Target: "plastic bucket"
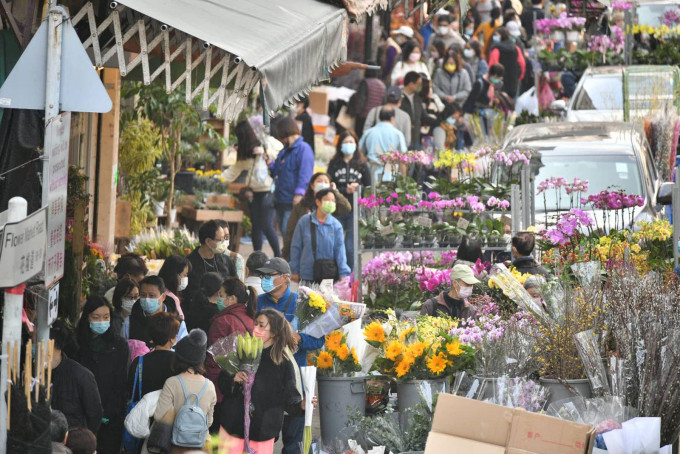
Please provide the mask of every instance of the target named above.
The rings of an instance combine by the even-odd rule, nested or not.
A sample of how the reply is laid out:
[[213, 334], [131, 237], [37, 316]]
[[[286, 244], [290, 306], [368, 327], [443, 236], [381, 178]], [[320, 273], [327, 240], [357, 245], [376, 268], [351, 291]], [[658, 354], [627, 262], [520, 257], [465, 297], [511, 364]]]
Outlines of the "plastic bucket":
[[[546, 407], [552, 403], [561, 400], [578, 396], [575, 393], [559, 380], [553, 379], [540, 378], [540, 384], [547, 388], [549, 393], [548, 401]], [[589, 379], [576, 379], [574, 380], [563, 380], [569, 385], [585, 399], [592, 398], [592, 392]]]
[[358, 413], [365, 415], [366, 397], [366, 391], [365, 382], [367, 377], [317, 377], [318, 387], [319, 411], [321, 433], [321, 437], [324, 444], [329, 445], [347, 425], [348, 415]]
[[444, 378], [429, 380], [409, 380], [397, 382], [397, 403], [400, 416], [400, 423], [402, 430], [407, 431], [412, 422], [413, 418], [413, 413], [417, 406], [431, 400], [434, 395], [440, 393], [447, 392], [449, 377], [442, 377]]

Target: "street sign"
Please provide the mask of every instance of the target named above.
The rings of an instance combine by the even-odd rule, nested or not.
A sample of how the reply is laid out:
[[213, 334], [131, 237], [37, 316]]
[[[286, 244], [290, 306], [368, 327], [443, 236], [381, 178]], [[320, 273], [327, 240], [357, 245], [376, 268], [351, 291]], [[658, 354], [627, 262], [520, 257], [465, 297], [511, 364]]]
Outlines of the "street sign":
[[49, 304], [48, 311], [48, 325], [52, 325], [57, 318], [58, 314], [59, 285], [58, 282], [56, 285], [49, 289], [48, 304]]
[[48, 158], [48, 175], [42, 183], [48, 185], [47, 239], [47, 249], [45, 261], [45, 286], [49, 287], [63, 276], [64, 270], [64, 262], [68, 173], [69, 144], [71, 124], [71, 112], [66, 112], [50, 120], [45, 132], [46, 144], [45, 154]]
[[0, 287], [13, 287], [23, 283], [40, 273], [43, 269], [45, 256], [47, 224], [47, 208], [43, 207], [21, 221], [5, 225], [0, 242]]

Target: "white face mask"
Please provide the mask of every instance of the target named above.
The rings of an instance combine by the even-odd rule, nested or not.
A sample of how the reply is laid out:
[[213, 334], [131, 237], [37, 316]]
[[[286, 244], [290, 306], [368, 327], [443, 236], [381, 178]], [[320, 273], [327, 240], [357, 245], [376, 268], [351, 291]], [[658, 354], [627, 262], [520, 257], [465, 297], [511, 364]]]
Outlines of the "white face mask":
[[213, 251], [215, 253], [223, 254], [227, 251], [229, 244], [229, 240], [223, 240], [218, 242], [217, 243], [217, 244]]
[[461, 299], [465, 299], [469, 298], [472, 294], [473, 287], [472, 289], [471, 285], [470, 287], [466, 287], [460, 286], [459, 289], [458, 294]]
[[410, 62], [415, 63], [419, 61], [421, 57], [421, 54], [419, 53], [414, 53], [416, 52], [409, 54], [409, 58]]
[[320, 191], [331, 187], [330, 184], [322, 182], [318, 182], [320, 183], [315, 183], [314, 188], [314, 192], [317, 193]]
[[182, 291], [186, 289], [188, 285], [188, 278], [187, 276], [180, 278], [180, 282], [178, 287], [178, 291]]
[[135, 299], [127, 298], [123, 298], [122, 300], [121, 298], [121, 303], [122, 309], [125, 313], [130, 314], [133, 307], [137, 300]]
[[447, 25], [443, 25], [438, 27], [437, 31], [439, 35], [445, 35], [449, 33], [449, 26]]
[[473, 58], [475, 55], [474, 51], [471, 49], [467, 48], [465, 49], [464, 50], [464, 56], [469, 59], [469, 58]]

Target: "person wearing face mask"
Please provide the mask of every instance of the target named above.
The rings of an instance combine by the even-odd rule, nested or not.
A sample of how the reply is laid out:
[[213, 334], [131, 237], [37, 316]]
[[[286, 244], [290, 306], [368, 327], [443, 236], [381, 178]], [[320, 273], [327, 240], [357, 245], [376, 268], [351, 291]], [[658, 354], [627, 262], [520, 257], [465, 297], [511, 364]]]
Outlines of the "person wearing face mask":
[[391, 85], [397, 86], [401, 87], [405, 85], [405, 76], [410, 72], [423, 73], [428, 79], [430, 76], [427, 67], [422, 61], [422, 50], [416, 43], [408, 43], [403, 47], [402, 56], [402, 60], [396, 63], [391, 75]]
[[498, 37], [497, 41], [491, 49], [488, 62], [490, 66], [497, 64], [503, 65], [504, 69], [504, 82], [502, 87], [502, 91], [507, 94], [510, 99], [517, 99], [520, 83], [524, 77], [526, 65], [522, 50], [517, 45], [510, 37], [508, 30], [502, 27], [495, 31], [494, 36]]
[[[328, 174], [340, 193], [348, 199], [352, 198], [354, 193], [371, 186], [371, 174], [365, 157], [361, 151], [357, 149], [359, 140], [352, 130], [346, 130], [339, 137], [336, 149], [336, 153], [329, 163], [328, 168]], [[347, 261], [351, 269], [353, 265], [354, 244], [353, 239], [353, 212], [342, 215], [338, 214], [336, 217], [342, 225], [344, 230]]]
[[511, 250], [514, 258], [512, 264], [518, 271], [525, 274], [538, 275], [548, 278], [549, 272], [543, 267], [536, 262], [532, 255], [535, 245], [535, 236], [530, 232], [519, 232], [512, 238], [511, 242], [512, 246]]
[[224, 294], [222, 290], [222, 285], [224, 278], [218, 273], [211, 272], [202, 276], [200, 283], [200, 291], [192, 306], [191, 310], [187, 312], [187, 330], [198, 328], [208, 332], [211, 321], [224, 307]]
[[[302, 430], [304, 430], [304, 413], [305, 403], [297, 385], [295, 368], [290, 353], [296, 346], [289, 325], [280, 312], [272, 309], [264, 309], [257, 314], [253, 335], [262, 339], [264, 344], [261, 360], [255, 376], [251, 391], [252, 412], [249, 430], [250, 446], [259, 454], [273, 454], [275, 439], [283, 428], [282, 440], [284, 444], [282, 454], [299, 453], [299, 445], [290, 441], [289, 437], [296, 435], [288, 432], [285, 419], [302, 419]], [[244, 452], [244, 403], [243, 386], [247, 379], [246, 372], [240, 371], [233, 376], [222, 371], [219, 377], [219, 387], [224, 396], [220, 419], [221, 426], [228, 434], [232, 452]], [[316, 407], [316, 397], [312, 400]], [[303, 440], [300, 433], [299, 441]]]
[[111, 325], [114, 331], [123, 335], [123, 326], [126, 320], [130, 315], [132, 308], [139, 298], [139, 290], [137, 282], [129, 278], [123, 278], [116, 284], [112, 297], [112, 304], [114, 309], [111, 315]]
[[487, 110], [498, 104], [496, 92], [500, 87], [503, 81], [504, 68], [499, 63], [491, 66], [488, 73], [473, 84], [470, 94], [464, 104], [462, 109], [467, 113], [476, 113], [480, 114], [482, 122], [482, 127], [485, 132], [489, 130], [490, 124], [486, 117]]
[[128, 370], [128, 396], [133, 396], [136, 371], [142, 357], [141, 376], [141, 392], [142, 396], [154, 391], [161, 390], [166, 380], [174, 375], [171, 366], [174, 356], [173, 347], [177, 342], [177, 338], [180, 326], [180, 321], [174, 313], [162, 312], [149, 317], [148, 329], [154, 349], [144, 355], [133, 360]]
[[314, 169], [314, 154], [311, 148], [301, 137], [299, 128], [295, 120], [290, 117], [285, 117], [278, 122], [276, 132], [278, 137], [285, 145], [284, 149], [280, 151], [277, 157], [273, 162], [265, 155], [266, 160], [275, 183], [274, 197], [278, 224], [281, 233], [285, 234], [289, 218], [292, 210], [302, 199]]
[[199, 290], [201, 277], [208, 272], [215, 272], [219, 273], [224, 277], [233, 276], [237, 276], [237, 273], [234, 261], [224, 253], [228, 250], [229, 241], [227, 234], [217, 221], [212, 220], [204, 223], [198, 230], [198, 234], [200, 246], [193, 251], [186, 257], [191, 265], [188, 275], [188, 284], [183, 293], [184, 298], [183, 303], [183, 311], [189, 310], [194, 298]]
[[456, 102], [461, 103], [465, 102], [471, 90], [471, 82], [468, 74], [463, 68], [463, 63], [460, 54], [456, 52], [451, 52], [445, 60], [442, 68], [434, 75], [433, 84], [433, 90], [442, 100], [448, 103]]
[[532, 298], [537, 307], [541, 307], [544, 311], [548, 312], [548, 308], [542, 294], [542, 289], [546, 282], [543, 276], [537, 275], [532, 275], [525, 280], [524, 287]]
[[351, 271], [347, 263], [347, 259], [342, 226], [338, 220], [333, 217], [336, 207], [334, 192], [330, 189], [325, 189], [316, 193], [316, 210], [300, 219], [294, 233], [291, 248], [291, 256], [290, 265], [292, 272], [292, 279], [297, 282], [302, 281], [319, 283], [325, 279], [331, 279], [338, 280], [349, 276]]
[[157, 275], [162, 278], [166, 287], [165, 296], [166, 294], [166, 305], [169, 311], [176, 314], [183, 321], [184, 315], [181, 305], [182, 292], [188, 287], [188, 275], [191, 269], [191, 263], [184, 257], [177, 255], [172, 255], [163, 261], [164, 262]]
[[[463, 116], [463, 111], [460, 105], [456, 103], [451, 103], [446, 105], [440, 117], [440, 124], [433, 130], [433, 141], [435, 150], [446, 150], [453, 149], [460, 150], [466, 145], [466, 136], [467, 128]], [[467, 139], [471, 145], [471, 139], [468, 132]]]
[[252, 287], [258, 296], [264, 293], [261, 286], [261, 273], [257, 270], [264, 265], [264, 264], [269, 258], [266, 254], [260, 251], [255, 251], [248, 256], [245, 264], [246, 266], [246, 276], [245, 283], [246, 287]]
[[[502, 26], [501, 10], [499, 6], [495, 6], [491, 9], [489, 21], [482, 21], [473, 34], [482, 43], [482, 54], [487, 57], [493, 43], [493, 34], [496, 29]], [[493, 2], [496, 0], [489, 0], [489, 2]]]
[[[255, 289], [246, 286], [239, 280], [235, 278], [228, 278], [221, 283], [220, 290], [219, 312], [211, 319], [208, 332], [208, 344], [212, 345], [219, 340], [231, 335], [248, 333], [253, 335], [254, 319], [257, 308], [257, 295]], [[211, 429], [213, 433], [219, 431], [220, 417], [220, 408], [223, 397], [218, 380], [221, 370], [210, 354], [206, 359], [206, 377], [215, 383], [217, 394], [217, 402], [215, 414], [216, 418]]]
[[305, 215], [316, 209], [315, 194], [324, 189], [330, 188], [336, 193], [337, 208], [339, 215], [344, 215], [351, 212], [351, 204], [348, 199], [339, 192], [328, 174], [324, 172], [319, 172], [314, 174], [310, 180], [308, 187], [301, 202], [294, 206], [289, 219], [287, 228], [285, 232], [284, 243], [282, 254], [283, 258], [290, 258], [290, 248], [294, 232], [300, 219]]
[[[450, 48], [452, 46], [464, 46], [465, 42], [458, 32], [452, 27], [458, 27], [458, 22], [453, 20], [452, 16], [448, 15], [441, 15], [435, 17], [437, 20], [436, 35], [436, 39], [442, 40], [446, 49]], [[432, 56], [432, 52], [436, 50], [431, 42], [426, 51], [426, 58]]]
[[446, 316], [457, 319], [476, 318], [476, 311], [465, 301], [472, 296], [473, 285], [480, 283], [469, 266], [460, 264], [454, 266], [450, 274], [452, 286], [448, 291], [441, 292], [437, 297], [429, 299], [425, 302], [421, 308], [420, 314], [438, 317], [441, 316]]
[[[148, 321], [151, 316], [163, 312], [169, 312], [166, 304], [165, 285], [161, 277], [150, 275], [141, 281], [139, 285], [139, 293], [140, 299], [133, 307], [131, 314], [124, 325], [124, 332], [127, 339], [135, 339], [150, 344], [152, 340], [148, 328]], [[185, 321], [181, 321], [177, 339], [181, 339], [188, 334]], [[189, 312], [185, 313], [188, 317]]]
[[68, 422], [68, 427], [86, 427], [96, 433], [101, 425], [102, 415], [102, 407], [96, 379], [91, 371], [67, 356], [64, 351], [69, 344], [74, 344], [71, 333], [63, 320], [59, 319], [50, 326], [50, 339], [54, 340], [54, 352], [51, 365], [52, 371], [52, 392], [51, 409], [60, 411], [65, 415]]
[[97, 434], [97, 452], [105, 454], [118, 454], [121, 446], [127, 393], [127, 372], [129, 361], [129, 350], [126, 341], [110, 327], [111, 308], [107, 300], [100, 296], [90, 296], [83, 307], [81, 316], [76, 329], [79, 348], [77, 361], [92, 372], [96, 380], [103, 411], [102, 423]]
[[[119, 281], [124, 278], [131, 279], [137, 283], [143, 279], [149, 271], [144, 261], [139, 255], [132, 253], [128, 253], [121, 256], [118, 260], [114, 268], [114, 273], [116, 274], [118, 282]], [[107, 291], [104, 295], [108, 302], [112, 303], [113, 294], [115, 289], [115, 285]]]
[[464, 60], [471, 66], [473, 76], [472, 80], [473, 82], [480, 78], [484, 77], [488, 72], [489, 67], [487, 62], [482, 58], [480, 42], [471, 39], [466, 45], [463, 51]]
[[444, 58], [447, 48], [444, 43], [445, 42], [438, 37], [435, 37], [430, 44], [431, 50], [428, 58], [426, 62], [427, 67], [430, 74], [435, 74], [443, 64]]

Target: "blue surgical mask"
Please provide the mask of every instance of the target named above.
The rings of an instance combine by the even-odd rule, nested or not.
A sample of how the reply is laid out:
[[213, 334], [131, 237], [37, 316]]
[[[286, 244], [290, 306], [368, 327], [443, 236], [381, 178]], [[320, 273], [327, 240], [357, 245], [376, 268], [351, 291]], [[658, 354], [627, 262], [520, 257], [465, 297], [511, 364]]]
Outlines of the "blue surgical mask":
[[90, 329], [96, 334], [101, 335], [103, 334], [109, 329], [110, 325], [110, 321], [98, 321], [94, 322], [89, 322], [90, 326]]
[[224, 299], [223, 297], [219, 297], [217, 300], [217, 303], [216, 303], [219, 310], [220, 311], [224, 310], [225, 308], [224, 303]]
[[465, 29], [464, 31], [465, 35], [470, 36], [472, 36], [474, 32], [474, 29]]
[[145, 313], [150, 314], [157, 312], [160, 306], [159, 300], [154, 298], [141, 298], [140, 303], [142, 308]]
[[356, 149], [356, 143], [343, 143], [341, 146], [341, 152], [345, 155], [351, 155], [355, 153]]
[[263, 276], [261, 279], [261, 286], [263, 290], [265, 293], [269, 293], [275, 289], [274, 280], [273, 276]]
[[456, 119], [452, 117], [448, 117], [446, 120], [446, 123], [450, 125], [456, 125], [457, 121]]
[[500, 37], [497, 35], [493, 35], [492, 37], [492, 41], [497, 43], [500, 42]]

